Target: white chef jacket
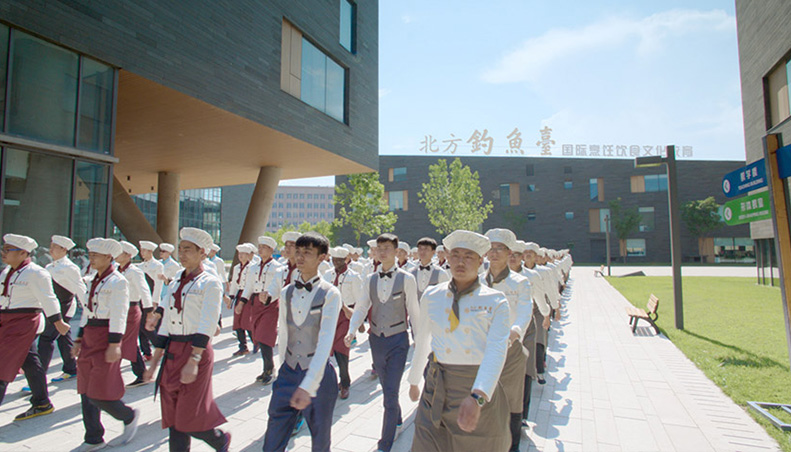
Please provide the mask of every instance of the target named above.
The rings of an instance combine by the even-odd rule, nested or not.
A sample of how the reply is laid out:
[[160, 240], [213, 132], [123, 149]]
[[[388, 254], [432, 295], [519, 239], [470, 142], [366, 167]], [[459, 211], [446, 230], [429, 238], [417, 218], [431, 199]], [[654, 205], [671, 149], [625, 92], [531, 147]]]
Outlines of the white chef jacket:
[[46, 265], [46, 269], [50, 274], [53, 281], [75, 295], [76, 302], [72, 303], [68, 313], [61, 313], [66, 317], [72, 318], [76, 310], [77, 302], [86, 302], [87, 288], [85, 283], [82, 278], [80, 270], [78, 266], [65, 256]]

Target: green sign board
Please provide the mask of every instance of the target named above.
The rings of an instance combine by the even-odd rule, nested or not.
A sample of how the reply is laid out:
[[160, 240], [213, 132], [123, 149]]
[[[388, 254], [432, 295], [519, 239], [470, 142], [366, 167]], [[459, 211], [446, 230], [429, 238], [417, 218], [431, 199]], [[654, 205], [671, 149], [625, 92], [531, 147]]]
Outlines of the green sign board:
[[762, 220], [771, 219], [771, 213], [769, 195], [768, 191], [763, 192], [747, 196], [726, 202], [723, 206], [722, 216], [727, 225], [735, 225]]

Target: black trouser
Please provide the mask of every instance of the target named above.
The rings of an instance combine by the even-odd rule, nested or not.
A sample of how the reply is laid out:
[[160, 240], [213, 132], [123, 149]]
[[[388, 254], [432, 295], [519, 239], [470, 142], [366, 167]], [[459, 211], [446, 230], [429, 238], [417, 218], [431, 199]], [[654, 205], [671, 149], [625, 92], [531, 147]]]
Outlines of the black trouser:
[[105, 430], [101, 422], [101, 411], [105, 411], [117, 420], [123, 421], [126, 426], [134, 420], [134, 411], [120, 400], [112, 401], [99, 400], [90, 398], [83, 394], [81, 396], [81, 403], [83, 418], [83, 422], [86, 430], [84, 441], [89, 444], [98, 444], [103, 442], [103, 437]]
[[191, 437], [204, 441], [210, 446], [216, 450], [220, 450], [226, 446], [226, 439], [223, 431], [216, 429], [212, 429], [200, 432], [188, 432], [190, 433], [181, 432], [170, 426], [169, 431], [169, 450], [172, 452], [185, 452], [190, 450]]
[[519, 445], [521, 437], [521, 413], [511, 413], [509, 425], [512, 439], [511, 446], [508, 452], [515, 452], [519, 451]]
[[251, 331], [239, 328], [239, 329], [234, 330], [238, 341], [240, 350], [248, 350], [247, 343], [245, 332], [250, 337], [250, 341], [255, 344]]
[[259, 342], [259, 347], [260, 349], [264, 367], [264, 372], [271, 372], [274, 370], [273, 351], [272, 347]]
[[536, 343], [536, 366], [538, 374], [543, 374], [545, 371], [545, 358], [546, 360], [545, 346], [544, 344]]
[[[67, 374], [74, 375], [77, 373], [76, 359], [71, 356], [71, 350], [73, 346], [73, 342], [70, 329], [64, 336], [59, 333], [53, 323], [47, 320], [44, 332], [39, 336], [37, 349], [42, 368], [46, 375], [54, 350], [54, 342], [57, 341], [58, 348], [63, 362], [62, 368], [62, 372]], [[62, 320], [68, 324], [71, 319], [66, 317]]]
[[350, 378], [348, 367], [349, 365], [349, 356], [335, 351], [334, 355], [338, 364], [340, 381], [340, 386], [343, 388], [349, 388], [351, 383]]
[[526, 375], [525, 378], [525, 386], [523, 398], [523, 406], [522, 419], [527, 421], [529, 409], [531, 397], [532, 381], [533, 381], [530, 376]]
[[[46, 374], [43, 369], [37, 353], [37, 348], [34, 340], [22, 365], [22, 369], [32, 393], [31, 402], [32, 406], [42, 406], [49, 405], [50, 403], [46, 381]], [[9, 382], [0, 381], [0, 403], [1, 405]]]
[[146, 369], [145, 363], [141, 353], [139, 349], [137, 351], [137, 358], [133, 361], [130, 360], [131, 365], [131, 369], [134, 375], [138, 378], [142, 378], [143, 374]]
[[143, 355], [150, 356], [152, 353], [150, 344], [152, 338], [156, 337], [156, 333], [159, 328], [158, 324], [154, 331], [149, 331], [145, 329], [146, 320], [148, 313], [152, 312], [153, 308], [141, 308], [142, 310], [141, 321], [139, 327], [139, 342], [140, 346], [139, 348]]

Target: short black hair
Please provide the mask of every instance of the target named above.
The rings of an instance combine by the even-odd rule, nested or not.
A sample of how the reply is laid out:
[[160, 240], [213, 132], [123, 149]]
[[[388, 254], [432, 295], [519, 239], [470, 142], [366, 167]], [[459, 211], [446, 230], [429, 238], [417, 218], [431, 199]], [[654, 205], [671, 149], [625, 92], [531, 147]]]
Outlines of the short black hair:
[[319, 255], [328, 253], [329, 247], [329, 240], [321, 234], [314, 232], [307, 232], [299, 237], [296, 241], [295, 246], [297, 248], [308, 248], [312, 247], [318, 249]]
[[390, 233], [383, 233], [376, 238], [377, 245], [384, 243], [388, 243], [389, 242], [393, 244], [394, 248], [398, 248], [399, 241], [397, 235]]
[[435, 251], [437, 247], [437, 243], [435, 239], [428, 237], [424, 237], [420, 239], [419, 239], [417, 243], [418, 247], [422, 245], [427, 245], [429, 246]]

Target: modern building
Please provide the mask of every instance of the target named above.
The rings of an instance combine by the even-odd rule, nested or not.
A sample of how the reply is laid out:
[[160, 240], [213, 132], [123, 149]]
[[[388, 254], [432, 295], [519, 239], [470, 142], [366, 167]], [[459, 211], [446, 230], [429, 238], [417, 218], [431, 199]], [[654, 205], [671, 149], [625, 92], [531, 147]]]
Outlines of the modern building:
[[[502, 226], [511, 229], [522, 239], [555, 249], [570, 248], [576, 262], [601, 263], [606, 261], [606, 219], [610, 214], [609, 202], [621, 198], [622, 207], [637, 208], [642, 219], [638, 229], [621, 244], [614, 232], [610, 233], [610, 251], [614, 261], [624, 252], [628, 262], [670, 262], [670, 251], [667, 176], [663, 167], [635, 168], [633, 159], [556, 158], [552, 157], [460, 157], [462, 163], [478, 174], [485, 203], [492, 202], [493, 211], [481, 227], [481, 231]], [[428, 167], [439, 159], [433, 156], [381, 156], [379, 178], [385, 189], [390, 209], [398, 214], [395, 233], [413, 246], [423, 235], [441, 239], [429, 221], [427, 211], [417, 196], [423, 184], [428, 182]], [[705, 260], [711, 262], [754, 261], [753, 246], [747, 225], [725, 226], [699, 241], [682, 226], [682, 248], [685, 261]], [[742, 166], [744, 162], [679, 160], [678, 164], [679, 202], [704, 199], [712, 195], [720, 205], [726, 200], [721, 189], [721, 181], [724, 174]], [[340, 242], [353, 240], [352, 231], [346, 226], [335, 237]], [[346, 182], [346, 176], [337, 176], [336, 184]]]
[[[70, 234], [81, 247], [89, 237], [112, 233], [113, 223], [129, 240], [177, 241], [183, 190], [255, 183], [240, 236], [249, 241], [264, 232], [279, 180], [375, 170], [378, 160], [378, 1], [325, 0], [283, 0], [162, 2], [151, 0], [128, 2], [58, 2], [43, 0], [0, 0], [0, 72], [1, 232], [27, 233], [43, 244], [54, 234]], [[157, 194], [155, 228], [130, 195]]]

